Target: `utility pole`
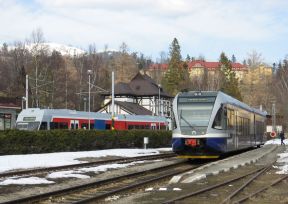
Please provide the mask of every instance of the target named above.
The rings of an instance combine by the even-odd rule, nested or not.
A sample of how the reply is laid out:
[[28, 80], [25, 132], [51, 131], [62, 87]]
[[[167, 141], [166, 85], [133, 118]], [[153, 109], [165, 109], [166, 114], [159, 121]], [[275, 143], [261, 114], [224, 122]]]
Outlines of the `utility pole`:
[[28, 109], [28, 81], [29, 83], [28, 79], [28, 75], [26, 75], [26, 92], [25, 101], [26, 109]]
[[[161, 84], [158, 84], [159, 91], [158, 104], [158, 115], [159, 117], [161, 113], [162, 116], [161, 111], [161, 98], [160, 100], [161, 96]], [[161, 129], [161, 125], [159, 121], [159, 131]]]
[[111, 112], [113, 118], [114, 116], [114, 111], [115, 105], [115, 101], [114, 86], [114, 71], [112, 71], [112, 89], [111, 87], [112, 91], [112, 109]]
[[276, 129], [276, 112], [275, 103], [272, 103], [272, 131], [274, 131], [275, 133]]
[[38, 98], [38, 67], [37, 58], [37, 54], [35, 58], [36, 58], [36, 67], [35, 76], [36, 74], [35, 79], [35, 83], [36, 91], [35, 89], [36, 95], [35, 93], [36, 97], [36, 107], [37, 109], [39, 105]]

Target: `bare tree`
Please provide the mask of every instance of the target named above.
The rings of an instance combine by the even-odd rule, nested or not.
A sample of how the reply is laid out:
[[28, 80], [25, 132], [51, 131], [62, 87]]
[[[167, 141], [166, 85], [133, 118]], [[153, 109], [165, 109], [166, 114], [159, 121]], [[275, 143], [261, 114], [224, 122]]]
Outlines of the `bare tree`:
[[252, 68], [256, 68], [263, 63], [264, 59], [262, 56], [262, 54], [257, 52], [258, 51], [253, 50], [252, 52], [248, 53], [248, 57], [246, 61], [247, 61], [248, 67], [254, 69]]

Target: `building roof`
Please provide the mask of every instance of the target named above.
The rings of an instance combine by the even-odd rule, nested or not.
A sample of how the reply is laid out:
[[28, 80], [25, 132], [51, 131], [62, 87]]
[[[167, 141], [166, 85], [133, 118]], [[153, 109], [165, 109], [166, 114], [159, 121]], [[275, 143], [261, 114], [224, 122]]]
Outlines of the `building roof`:
[[130, 114], [141, 115], [152, 115], [152, 111], [151, 111], [136, 103], [129, 102], [115, 101], [116, 104], [120, 106], [125, 110], [128, 112], [132, 113]]
[[[151, 78], [147, 75], [146, 74], [142, 74], [139, 72], [129, 83], [125, 83], [121, 82], [116, 84], [115, 86], [115, 90], [114, 92], [115, 96], [132, 96], [136, 97], [143, 96], [158, 96], [159, 94], [159, 88], [157, 83]], [[172, 98], [169, 94], [164, 91], [162, 87], [160, 87], [160, 93], [161, 97]], [[111, 95], [111, 93], [104, 93], [103, 96]]]
[[[132, 115], [152, 115], [152, 113], [151, 111], [136, 103], [128, 102], [119, 101], [115, 101], [115, 104], [119, 106], [124, 110]], [[113, 102], [111, 100], [109, 103], [105, 104], [106, 105], [99, 110], [101, 110], [108, 106]]]
[[0, 108], [15, 109], [21, 109], [21, 105], [19, 104], [19, 100], [18, 100], [15, 98], [4, 97], [0, 97]]
[[[199, 68], [216, 69], [218, 69], [220, 66], [220, 62], [209, 62], [201, 60], [195, 60], [188, 63], [188, 69]], [[236, 71], [237, 70], [242, 71], [247, 70], [247, 67], [244, 65], [240, 63], [232, 63], [232, 69]], [[150, 67], [150, 69], [160, 69], [164, 71], [168, 69], [168, 64], [152, 64]]]

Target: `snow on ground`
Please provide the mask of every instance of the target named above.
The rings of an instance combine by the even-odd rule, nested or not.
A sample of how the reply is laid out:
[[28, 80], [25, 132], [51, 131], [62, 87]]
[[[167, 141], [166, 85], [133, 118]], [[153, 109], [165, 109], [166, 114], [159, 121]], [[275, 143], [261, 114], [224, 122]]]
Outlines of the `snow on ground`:
[[78, 172], [74, 171], [60, 171], [58, 172], [54, 172], [48, 175], [47, 178], [55, 179], [58, 178], [77, 178], [86, 179], [91, 177], [87, 175], [80, 174], [80, 172], [76, 171]]
[[[284, 153], [282, 153], [278, 154], [277, 165], [278, 166], [273, 166], [274, 168], [280, 170], [275, 173], [280, 174], [288, 174], [288, 148], [287, 150], [288, 143], [288, 139], [286, 139], [284, 140], [285, 146], [286, 149]], [[265, 145], [270, 144], [282, 145], [281, 144], [281, 140], [279, 139], [274, 139], [266, 142]]]
[[286, 151], [284, 153], [278, 154], [279, 158], [277, 160], [278, 165], [277, 169], [278, 169], [280, 170], [275, 173], [280, 174], [288, 174], [288, 151], [286, 147]]
[[[264, 144], [266, 145], [270, 144], [274, 144], [281, 145], [281, 140], [279, 139], [271, 139], [273, 140], [269, 140]], [[284, 143], [288, 145], [288, 139], [286, 139], [285, 138]]]
[[[57, 166], [75, 164], [79, 163], [83, 163], [86, 161], [80, 161], [76, 159], [88, 157], [100, 157], [113, 156], [128, 157], [132, 157], [148, 155], [155, 155], [160, 153], [160, 150], [156, 149], [110, 149], [108, 150], [91, 151], [75, 152], [67, 152], [55, 153], [39, 154], [17, 155], [12, 155], [0, 156], [0, 172], [10, 171], [12, 170], [19, 169], [36, 168]], [[166, 149], [161, 149], [162, 152]], [[170, 150], [171, 152], [171, 147]]]
[[22, 185], [26, 184], [30, 185], [43, 184], [50, 184], [55, 183], [54, 181], [50, 181], [44, 178], [32, 177], [28, 177], [30, 178], [20, 178], [14, 179], [16, 178], [10, 178], [3, 181], [0, 181], [0, 185], [9, 185], [13, 184]]
[[[114, 149], [94, 151], [76, 152], [65, 152], [55, 153], [39, 154], [17, 155], [12, 155], [0, 156], [0, 172], [11, 171], [11, 170], [36, 168], [49, 167], [82, 163], [86, 162], [77, 160], [86, 157], [94, 158], [111, 156], [128, 157], [134, 157], [148, 155], [153, 155], [160, 154], [160, 151], [171, 151], [171, 148], [162, 148], [160, 149]], [[131, 166], [137, 164], [145, 162], [143, 161], [138, 161], [125, 164], [111, 164], [88, 168], [83, 168], [73, 171], [61, 171], [52, 173], [47, 176], [47, 178], [30, 177], [28, 178], [17, 178], [13, 177], [5, 180], [0, 180], [0, 185], [9, 185], [13, 184], [22, 185], [27, 184], [31, 185], [38, 184], [51, 184], [56, 182], [48, 180], [47, 179], [65, 178], [77, 178], [84, 179], [91, 178], [84, 173], [91, 172], [103, 172], [112, 169], [123, 168]]]
[[111, 169], [116, 169], [128, 167], [137, 164], [144, 163], [144, 161], [136, 161], [138, 162], [134, 162], [122, 164], [112, 164], [102, 165], [95, 167], [81, 168], [77, 170], [73, 171], [64, 171], [54, 172], [48, 175], [47, 178], [62, 178], [66, 177], [66, 178], [70, 177], [79, 178], [90, 178], [90, 176], [84, 175], [83, 174], [90, 172], [98, 173], [99, 172], [104, 172]]

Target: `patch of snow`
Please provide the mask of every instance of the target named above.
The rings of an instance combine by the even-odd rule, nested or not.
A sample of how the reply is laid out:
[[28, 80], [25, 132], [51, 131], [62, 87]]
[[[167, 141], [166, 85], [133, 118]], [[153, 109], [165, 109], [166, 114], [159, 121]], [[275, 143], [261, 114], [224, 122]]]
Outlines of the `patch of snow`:
[[159, 150], [155, 149], [109, 149], [107, 150], [92, 151], [74, 152], [70, 152], [50, 153], [40, 154], [18, 155], [12, 155], [0, 156], [0, 172], [11, 171], [11, 170], [20, 169], [34, 168], [51, 167], [57, 166], [74, 164], [81, 163], [85, 163], [85, 161], [79, 161], [78, 159], [89, 157], [91, 158], [95, 158], [111, 156], [128, 157], [134, 157], [146, 155], [155, 155], [160, 154]]
[[283, 153], [278, 154], [278, 158], [279, 157], [277, 160], [278, 166], [273, 166], [274, 168], [280, 170], [275, 173], [278, 174], [288, 174], [288, 154], [287, 149], [286, 147], [286, 151]]
[[[270, 139], [272, 140], [268, 140], [264, 145], [272, 144], [281, 145], [281, 139]], [[288, 139], [285, 139], [283, 142], [288, 145]]]
[[59, 172], [54, 172], [48, 175], [47, 178], [53, 178], [51, 179], [60, 178], [76, 178], [85, 179], [90, 178], [90, 176], [76, 173], [75, 171], [61, 171]]
[[88, 172], [93, 172], [95, 173], [100, 172], [104, 172], [110, 169], [116, 169], [128, 167], [137, 164], [146, 162], [144, 161], [136, 161], [138, 162], [134, 162], [122, 164], [112, 164], [102, 165], [95, 167], [81, 168], [77, 170], [73, 171], [74, 170], [66, 171], [62, 171], [54, 172], [48, 175], [47, 178], [67, 178], [71, 177], [78, 178], [87, 179], [85, 178], [90, 178], [90, 176], [84, 175], [82, 175]]
[[134, 162], [122, 164], [113, 164], [101, 165], [96, 167], [92, 167], [84, 168], [79, 169], [79, 171], [86, 172], [96, 172], [94, 173], [100, 172], [104, 172], [108, 170], [109, 169], [115, 169], [128, 167], [136, 164], [144, 163], [144, 161], [136, 161], [138, 162]]
[[105, 201], [114, 201], [120, 198], [120, 196], [112, 195], [114, 196], [111, 196], [105, 199]]
[[159, 148], [156, 150], [163, 151], [172, 151], [172, 148]]
[[44, 178], [32, 177], [28, 177], [30, 178], [20, 178], [16, 179], [10, 178], [0, 182], [0, 185], [9, 185], [13, 184], [18, 185], [28, 185], [45, 184], [50, 184], [55, 183], [54, 181], [50, 181]]

